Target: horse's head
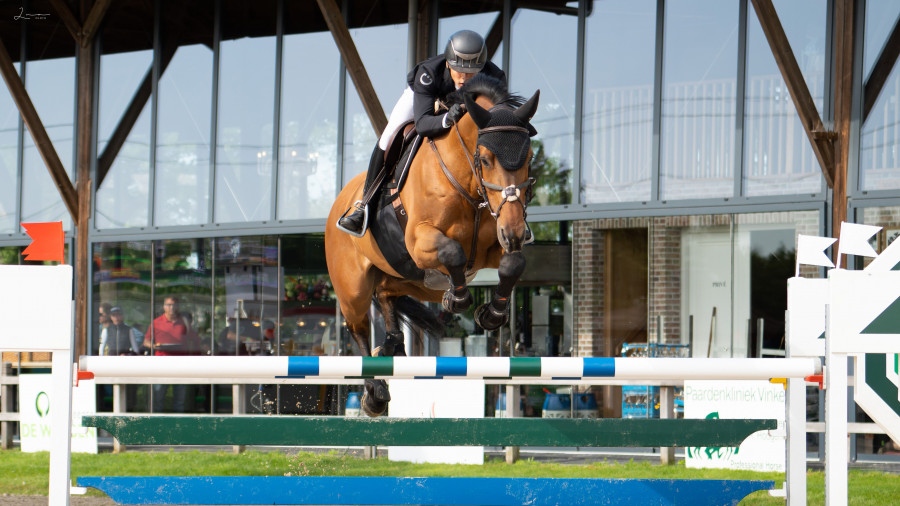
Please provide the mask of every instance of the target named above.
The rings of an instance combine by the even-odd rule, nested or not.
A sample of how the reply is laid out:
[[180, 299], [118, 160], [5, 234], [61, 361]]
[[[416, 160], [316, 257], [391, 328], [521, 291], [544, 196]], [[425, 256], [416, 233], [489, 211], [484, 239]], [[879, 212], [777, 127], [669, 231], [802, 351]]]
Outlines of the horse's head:
[[491, 213], [497, 221], [497, 235], [500, 245], [508, 252], [520, 251], [525, 240], [526, 228], [525, 219], [528, 193], [534, 181], [530, 176], [530, 164], [532, 156], [530, 137], [537, 133], [530, 121], [538, 106], [539, 90], [524, 104], [520, 97], [509, 95], [499, 100], [488, 98], [494, 105], [487, 108], [481, 106], [476, 100], [477, 92], [469, 91], [471, 83], [477, 91], [481, 80], [474, 79], [467, 84], [464, 99], [468, 113], [479, 130], [473, 160], [479, 180], [479, 191], [488, 203]]

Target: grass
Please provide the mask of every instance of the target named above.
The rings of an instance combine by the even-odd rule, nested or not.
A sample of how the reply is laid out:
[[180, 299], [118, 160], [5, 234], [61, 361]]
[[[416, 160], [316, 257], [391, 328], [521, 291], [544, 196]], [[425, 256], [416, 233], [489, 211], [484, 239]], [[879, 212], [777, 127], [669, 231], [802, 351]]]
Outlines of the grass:
[[[128, 452], [120, 454], [72, 454], [72, 478], [79, 476], [399, 476], [521, 477], [699, 479], [731, 479], [774, 480], [778, 485], [786, 479], [783, 473], [686, 468], [683, 462], [670, 466], [639, 462], [623, 464], [601, 461], [586, 465], [547, 463], [523, 460], [511, 466], [500, 460], [488, 460], [484, 466], [467, 465], [415, 464], [389, 461], [385, 458], [366, 460], [334, 451], [324, 454], [301, 452], [263, 452], [251, 450], [240, 454], [220, 452], [170, 450], [166, 452]], [[0, 494], [23, 495], [47, 495], [49, 453], [23, 453], [18, 450], [0, 451]], [[881, 505], [895, 503], [900, 494], [900, 475], [852, 470], [849, 476], [849, 505]], [[822, 472], [810, 471], [808, 475], [808, 501], [810, 505], [824, 504], [824, 476]], [[750, 494], [741, 505], [784, 505], [783, 499], [769, 497], [765, 491]], [[103, 495], [92, 489], [88, 495]]]

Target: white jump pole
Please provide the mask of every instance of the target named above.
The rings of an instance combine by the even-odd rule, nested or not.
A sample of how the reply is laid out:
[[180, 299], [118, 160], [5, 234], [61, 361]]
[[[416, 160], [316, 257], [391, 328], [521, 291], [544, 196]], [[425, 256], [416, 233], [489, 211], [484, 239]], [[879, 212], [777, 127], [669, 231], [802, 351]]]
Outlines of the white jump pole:
[[642, 380], [754, 380], [778, 378], [800, 378], [821, 373], [820, 361], [815, 358], [582, 358], [556, 357], [530, 358], [490, 357], [255, 357], [168, 356], [164, 357], [129, 356], [125, 357], [103, 356], [85, 356], [80, 358], [80, 369], [91, 372], [98, 377], [224, 378], [262, 378], [309, 377], [336, 379], [367, 377], [388, 378], [531, 378], [554, 379], [608, 378]]

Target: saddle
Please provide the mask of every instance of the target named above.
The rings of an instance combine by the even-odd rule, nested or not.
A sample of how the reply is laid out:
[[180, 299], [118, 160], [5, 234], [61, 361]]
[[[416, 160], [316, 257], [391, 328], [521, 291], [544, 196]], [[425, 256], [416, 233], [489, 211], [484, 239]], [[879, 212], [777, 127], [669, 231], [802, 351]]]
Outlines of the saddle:
[[422, 142], [422, 138], [416, 133], [413, 121], [408, 121], [393, 136], [385, 153], [385, 164], [383, 169], [390, 178], [376, 194], [372, 202], [375, 220], [370, 220], [370, 231], [386, 261], [400, 274], [406, 279], [418, 281], [424, 280], [425, 272], [417, 266], [410, 256], [405, 244], [405, 231], [408, 219], [399, 196], [413, 159]]

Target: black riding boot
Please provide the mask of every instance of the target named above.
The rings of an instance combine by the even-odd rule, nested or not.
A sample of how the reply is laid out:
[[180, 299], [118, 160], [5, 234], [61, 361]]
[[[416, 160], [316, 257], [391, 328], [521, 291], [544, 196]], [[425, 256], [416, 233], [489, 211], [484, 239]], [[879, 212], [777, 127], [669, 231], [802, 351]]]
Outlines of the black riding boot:
[[363, 197], [347, 210], [339, 220], [337, 226], [340, 230], [359, 237], [364, 235], [367, 222], [367, 207], [375, 191], [370, 192], [372, 186], [376, 178], [382, 169], [384, 162], [384, 151], [376, 144], [371, 157], [363, 190]]

